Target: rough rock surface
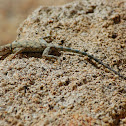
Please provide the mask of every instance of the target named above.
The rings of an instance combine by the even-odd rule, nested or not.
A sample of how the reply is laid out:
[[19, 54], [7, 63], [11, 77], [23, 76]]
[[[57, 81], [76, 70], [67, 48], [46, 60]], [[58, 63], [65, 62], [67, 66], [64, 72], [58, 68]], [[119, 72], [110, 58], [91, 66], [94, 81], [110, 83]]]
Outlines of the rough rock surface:
[[[126, 125], [126, 81], [118, 77], [118, 76], [86, 57], [71, 53], [65, 52], [61, 52], [58, 61], [52, 61], [41, 58], [41, 54], [21, 54], [11, 61], [7, 61], [4, 66], [0, 71], [0, 126], [13, 125], [24, 126], [59, 125], [67, 125], [72, 126], [84, 125], [88, 126], [109, 125], [113, 126], [118, 125], [122, 126]], [[19, 27], [18, 32], [17, 40], [26, 39], [31, 40], [35, 40], [48, 34], [51, 34], [51, 41], [47, 39], [48, 42], [81, 50], [93, 55], [112, 67], [117, 71], [126, 76], [126, 4], [125, 0], [83, 0], [81, 1], [72, 3], [58, 7], [40, 7], [33, 12]]]

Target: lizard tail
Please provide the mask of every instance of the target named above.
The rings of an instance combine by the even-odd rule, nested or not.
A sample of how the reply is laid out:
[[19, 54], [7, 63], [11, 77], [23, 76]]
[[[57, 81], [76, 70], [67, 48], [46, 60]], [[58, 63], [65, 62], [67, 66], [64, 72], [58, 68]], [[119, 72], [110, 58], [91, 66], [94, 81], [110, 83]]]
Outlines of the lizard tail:
[[112, 71], [120, 77], [126, 80], [126, 77], [125, 77], [118, 72], [113, 69], [106, 64], [105, 64], [100, 60], [94, 57], [94, 56], [89, 54], [85, 52], [80, 51], [75, 49], [73, 49], [66, 47], [61, 47], [60, 45], [59, 50], [64, 51], [72, 52], [75, 53], [87, 56], [91, 59], [95, 60], [96, 62], [102, 65], [107, 68], [111, 71]]

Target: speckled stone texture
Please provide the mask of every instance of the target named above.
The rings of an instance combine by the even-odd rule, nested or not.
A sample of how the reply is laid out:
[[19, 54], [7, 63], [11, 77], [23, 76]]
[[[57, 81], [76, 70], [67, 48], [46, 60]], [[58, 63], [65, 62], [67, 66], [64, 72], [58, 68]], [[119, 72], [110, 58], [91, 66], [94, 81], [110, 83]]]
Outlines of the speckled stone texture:
[[[48, 125], [53, 126], [65, 125], [70, 126], [78, 126], [82, 125], [87, 126], [91, 125], [92, 126], [126, 126], [126, 80], [123, 80], [113, 73], [86, 57], [67, 52], [62, 52], [58, 60], [47, 60], [42, 58], [41, 54], [35, 53], [22, 54], [18, 55], [11, 61], [7, 61], [0, 71], [0, 126], [9, 126], [13, 125], [22, 126], [44, 126]], [[49, 34], [51, 35], [51, 41], [48, 38], [47, 41], [62, 46], [70, 47], [76, 49], [87, 52], [102, 60], [104, 63], [108, 64], [117, 71], [126, 76], [126, 4], [125, 0], [84, 0], [57, 7], [40, 7], [33, 12], [20, 26], [18, 29], [18, 35], [16, 40], [36, 40]]]

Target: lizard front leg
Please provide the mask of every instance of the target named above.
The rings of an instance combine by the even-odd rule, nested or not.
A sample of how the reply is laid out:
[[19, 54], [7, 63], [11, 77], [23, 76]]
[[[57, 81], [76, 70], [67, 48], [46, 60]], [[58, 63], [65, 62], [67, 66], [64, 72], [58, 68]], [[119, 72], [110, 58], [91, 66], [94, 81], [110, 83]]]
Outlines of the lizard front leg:
[[13, 50], [13, 54], [12, 54], [7, 57], [9, 59], [7, 60], [12, 60], [14, 57], [22, 52], [23, 52], [24, 48], [16, 48]]
[[23, 53], [24, 48], [16, 48], [13, 50], [13, 54], [10, 55], [4, 59], [0, 65], [2, 68], [3, 64], [4, 66], [7, 61], [11, 61], [16, 55], [21, 53], [22, 51]]
[[6, 45], [0, 46], [0, 59], [4, 57], [6, 55], [11, 53], [12, 52], [11, 48], [12, 50], [12, 44], [8, 44]]

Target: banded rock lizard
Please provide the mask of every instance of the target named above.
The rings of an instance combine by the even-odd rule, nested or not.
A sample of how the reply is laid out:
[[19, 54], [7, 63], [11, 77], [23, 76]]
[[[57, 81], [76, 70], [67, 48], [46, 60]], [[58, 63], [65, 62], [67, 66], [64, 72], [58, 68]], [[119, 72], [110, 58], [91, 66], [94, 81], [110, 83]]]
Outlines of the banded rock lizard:
[[125, 77], [118, 72], [113, 69], [106, 64], [105, 64], [100, 60], [96, 58], [92, 55], [89, 54], [85, 52], [70, 48], [61, 46], [53, 45], [55, 44], [47, 43], [42, 37], [38, 42], [26, 40], [20, 41], [15, 42], [17, 41], [15, 41], [10, 44], [4, 45], [5, 46], [0, 46], [0, 56], [3, 56], [9, 53], [13, 53], [7, 57], [6, 60], [10, 60], [14, 58], [15, 56], [16, 55], [22, 52], [43, 52], [42, 55], [43, 56], [49, 58], [57, 58], [57, 56], [51, 55], [48, 53], [53, 50], [54, 51], [56, 52], [63, 51], [71, 52], [87, 56], [91, 59], [95, 60], [98, 63], [102, 65], [106, 68], [107, 68], [111, 71], [112, 71], [120, 77], [126, 79], [126, 77]]

